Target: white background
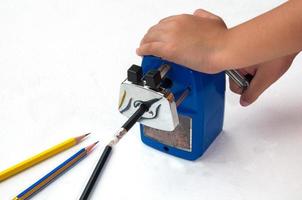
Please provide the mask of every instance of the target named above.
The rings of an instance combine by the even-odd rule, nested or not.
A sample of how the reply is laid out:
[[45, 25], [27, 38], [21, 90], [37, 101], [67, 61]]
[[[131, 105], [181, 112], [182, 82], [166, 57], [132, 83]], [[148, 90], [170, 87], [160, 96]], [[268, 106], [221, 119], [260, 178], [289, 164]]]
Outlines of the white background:
[[[133, 63], [139, 64], [141, 60], [135, 53], [138, 43], [148, 28], [162, 18], [172, 14], [191, 13], [198, 8], [208, 9], [224, 18], [228, 26], [234, 26], [282, 3], [278, 0], [193, 0], [189, 1], [175, 0], [160, 0], [128, 1], [118, 0], [106, 1], [84, 0], [51, 0], [47, 1], [35, 0], [1, 0], [0, 7], [0, 171], [28, 157], [69, 137], [88, 132], [93, 132], [90, 138], [79, 145], [8, 180], [0, 183], [0, 200], [10, 199], [82, 147], [100, 139], [100, 144], [94, 152], [70, 171], [37, 195], [33, 199], [49, 200], [62, 199], [73, 200], [79, 197], [102, 150], [113, 134], [126, 119], [117, 112], [117, 106], [120, 82], [125, 78], [127, 68]], [[194, 162], [184, 160], [161, 153], [142, 144], [139, 137], [138, 124], [118, 145], [91, 199], [122, 200], [138, 199], [153, 200], [187, 199], [194, 200], [286, 200], [302, 200], [302, 94], [301, 89], [302, 61], [301, 54], [296, 60], [290, 70], [253, 105], [247, 108], [239, 107], [237, 96], [227, 91], [224, 131], [217, 139], [201, 159]]]

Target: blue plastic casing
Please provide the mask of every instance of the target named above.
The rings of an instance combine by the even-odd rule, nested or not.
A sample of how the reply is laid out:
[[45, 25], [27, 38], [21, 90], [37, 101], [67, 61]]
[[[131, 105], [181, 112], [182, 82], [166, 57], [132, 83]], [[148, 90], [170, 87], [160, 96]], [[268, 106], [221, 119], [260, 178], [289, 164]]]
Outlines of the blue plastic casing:
[[154, 56], [145, 56], [142, 62], [142, 66], [144, 74], [151, 69], [157, 69], [163, 64], [167, 64], [171, 65], [171, 69], [166, 76], [174, 83], [170, 89], [173, 93], [176, 100], [186, 88], [190, 87], [191, 91], [189, 95], [180, 105], [177, 109], [179, 115], [186, 116], [191, 118], [191, 148], [189, 151], [164, 144], [144, 134], [144, 128], [141, 124], [141, 139], [145, 144], [166, 153], [188, 160], [195, 160], [201, 156], [222, 130], [223, 126], [224, 112], [225, 88], [225, 76], [224, 72], [216, 74], [207, 74], [195, 71], [180, 65], [166, 61]]

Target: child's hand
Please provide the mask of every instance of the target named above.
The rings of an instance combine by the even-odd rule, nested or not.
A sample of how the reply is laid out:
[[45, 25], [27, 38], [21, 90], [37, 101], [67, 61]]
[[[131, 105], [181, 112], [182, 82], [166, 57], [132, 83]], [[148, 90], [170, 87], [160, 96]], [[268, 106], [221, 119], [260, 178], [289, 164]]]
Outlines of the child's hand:
[[288, 69], [292, 63], [294, 58], [295, 58], [296, 54], [287, 56], [271, 61], [245, 68], [239, 70], [243, 75], [250, 74], [254, 76], [248, 89], [242, 93], [241, 88], [230, 79], [230, 89], [237, 94], [241, 94], [240, 103], [243, 106], [247, 106], [254, 102], [265, 90], [282, 76]]
[[[255, 75], [249, 87], [241, 96], [240, 102], [242, 106], [247, 106], [255, 101], [265, 90], [285, 73], [291, 64], [295, 56], [294, 52], [301, 51], [301, 35], [302, 31], [300, 10], [302, 3], [301, 1], [288, 1], [288, 2], [273, 10], [254, 19], [228, 30], [223, 20], [217, 16], [201, 9], [195, 11], [194, 15], [181, 15], [173, 16], [163, 19], [156, 26], [151, 27], [142, 40], [140, 46], [137, 50], [137, 55], [154, 55], [173, 62], [186, 66], [195, 70], [209, 73], [213, 73], [228, 69], [254, 65], [240, 70], [243, 74], [248, 73]], [[241, 89], [236, 86], [234, 82], [230, 81], [231, 90], [241, 95]], [[284, 55], [294, 54], [290, 56], [284, 56]], [[273, 61], [264, 62], [271, 59]], [[288, 18], [282, 17], [288, 15]], [[257, 63], [263, 63], [261, 64], [253, 65]]]
[[215, 59], [216, 52], [219, 52], [223, 45], [224, 36], [227, 31], [227, 28], [224, 22], [221, 18], [206, 11], [200, 9], [195, 11], [194, 15], [187, 15], [187, 14], [168, 17], [162, 20], [156, 25], [150, 28], [149, 30], [142, 40], [140, 46], [137, 50], [137, 55], [153, 55], [194, 69], [200, 71], [211, 73], [222, 71], [216, 67], [217, 65]]

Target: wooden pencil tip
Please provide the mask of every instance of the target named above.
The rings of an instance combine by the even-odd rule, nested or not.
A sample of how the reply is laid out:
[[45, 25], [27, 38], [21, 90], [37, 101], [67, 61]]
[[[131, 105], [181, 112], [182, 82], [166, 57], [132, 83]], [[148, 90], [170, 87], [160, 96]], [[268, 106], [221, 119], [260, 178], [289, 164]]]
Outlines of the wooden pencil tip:
[[90, 132], [86, 134], [83, 136], [86, 137], [91, 134]]
[[91, 152], [96, 145], [97, 144], [100, 142], [98, 141], [86, 147], [86, 150], [88, 153]]
[[92, 133], [88, 133], [83, 135], [82, 135], [75, 138], [77, 140], [77, 144], [78, 143], [84, 139], [89, 135]]

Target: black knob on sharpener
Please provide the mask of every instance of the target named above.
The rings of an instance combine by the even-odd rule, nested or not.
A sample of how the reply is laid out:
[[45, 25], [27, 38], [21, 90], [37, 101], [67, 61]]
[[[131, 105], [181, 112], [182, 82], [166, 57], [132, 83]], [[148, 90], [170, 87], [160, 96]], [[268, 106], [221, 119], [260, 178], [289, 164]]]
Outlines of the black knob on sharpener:
[[142, 81], [142, 68], [140, 66], [136, 65], [133, 64], [128, 70], [127, 73], [127, 77], [128, 81], [129, 81], [135, 84], [140, 84]]
[[150, 87], [152, 89], [157, 90], [159, 88], [162, 78], [161, 80], [161, 75], [159, 70], [153, 69], [149, 71], [145, 74], [144, 78], [145, 82], [145, 85]]
[[169, 71], [170, 71], [171, 67], [171, 66], [167, 64], [163, 64], [157, 69], [152, 69], [146, 73], [144, 77], [145, 85], [150, 87], [150, 88], [154, 90], [158, 90], [161, 85], [163, 86], [164, 85], [168, 87], [170, 87], [172, 86], [172, 82], [169, 83], [169, 81], [166, 76]]
[[172, 80], [166, 77], [162, 80], [161, 85], [161, 87], [165, 88], [168, 89], [166, 88], [170, 88], [174, 85], [173, 84]]

